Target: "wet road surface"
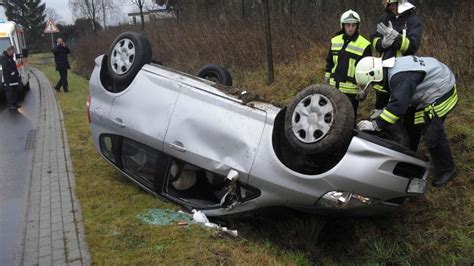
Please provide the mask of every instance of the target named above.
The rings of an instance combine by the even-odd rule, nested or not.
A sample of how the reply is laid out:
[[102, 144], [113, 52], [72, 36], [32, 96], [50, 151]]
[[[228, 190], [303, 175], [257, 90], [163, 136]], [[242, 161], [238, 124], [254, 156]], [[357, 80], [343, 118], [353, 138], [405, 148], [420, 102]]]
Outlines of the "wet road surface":
[[30, 85], [31, 89], [27, 92], [24, 100], [19, 104], [23, 105], [16, 111], [9, 111], [4, 100], [0, 102], [0, 265], [11, 265], [18, 261], [21, 256], [21, 247], [26, 224], [26, 214], [31, 178], [31, 171], [34, 148], [35, 138], [38, 126], [40, 107], [39, 98], [40, 92], [37, 80], [35, 76], [30, 74]]

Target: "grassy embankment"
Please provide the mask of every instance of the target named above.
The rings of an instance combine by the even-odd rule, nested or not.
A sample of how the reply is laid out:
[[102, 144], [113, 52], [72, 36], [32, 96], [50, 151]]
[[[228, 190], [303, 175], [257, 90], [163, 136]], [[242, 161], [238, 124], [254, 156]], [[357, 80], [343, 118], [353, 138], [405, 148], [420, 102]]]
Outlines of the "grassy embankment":
[[[336, 218], [290, 213], [285, 213], [280, 217], [259, 216], [238, 220], [229, 221], [230, 228], [239, 230], [240, 238], [215, 237], [212, 232], [197, 226], [183, 228], [176, 225], [164, 226], [154, 226], [141, 223], [136, 216], [149, 208], [167, 208], [178, 209], [175, 205], [161, 201], [140, 190], [137, 186], [123, 178], [100, 158], [93, 146], [86, 118], [85, 104], [88, 93], [88, 81], [72, 73], [69, 77], [71, 92], [58, 94], [58, 99], [64, 114], [75, 174], [77, 179], [77, 191], [81, 204], [85, 222], [87, 242], [94, 262], [98, 264], [147, 264], [151, 263], [176, 264], [331, 264], [385, 263], [406, 264], [450, 264], [454, 262], [473, 262], [474, 243], [474, 193], [472, 176], [474, 172], [474, 155], [472, 151], [474, 143], [474, 118], [472, 114], [474, 107], [474, 96], [470, 92], [474, 87], [462, 87], [459, 106], [446, 122], [453, 151], [462, 174], [452, 183], [440, 189], [430, 187], [426, 197], [391, 215], [371, 218]], [[236, 86], [255, 89], [273, 102], [286, 103], [303, 87], [318, 80], [313, 77], [322, 70], [321, 55], [314, 51], [304, 62], [276, 66], [276, 82], [270, 86], [265, 85], [264, 71], [233, 73]], [[34, 56], [34, 65], [44, 72], [53, 83], [59, 79], [51, 64], [44, 64], [44, 55]], [[370, 100], [364, 104], [362, 113], [366, 114], [371, 107]]]

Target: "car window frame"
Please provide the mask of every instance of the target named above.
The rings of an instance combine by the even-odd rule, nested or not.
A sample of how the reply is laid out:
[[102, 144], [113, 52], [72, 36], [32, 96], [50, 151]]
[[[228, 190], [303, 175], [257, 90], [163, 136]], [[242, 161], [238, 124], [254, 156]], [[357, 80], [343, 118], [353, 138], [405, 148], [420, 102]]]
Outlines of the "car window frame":
[[[165, 178], [167, 178], [169, 165], [171, 164], [171, 157], [167, 154], [157, 149], [129, 138], [114, 134], [101, 134], [99, 137], [99, 142], [101, 155], [109, 162], [117, 168], [123, 173], [130, 179], [149, 190], [155, 194], [162, 194], [162, 189], [165, 182]], [[153, 176], [153, 183], [151, 187], [146, 186], [140, 179], [146, 179], [143, 177], [139, 178], [135, 178], [130, 172], [125, 169], [122, 159], [123, 144], [124, 140], [127, 140], [148, 148], [154, 152], [160, 158], [154, 167], [155, 173]], [[115, 162], [114, 162], [104, 155], [102, 148], [102, 139], [105, 137], [112, 137], [112, 150], [114, 157]]]

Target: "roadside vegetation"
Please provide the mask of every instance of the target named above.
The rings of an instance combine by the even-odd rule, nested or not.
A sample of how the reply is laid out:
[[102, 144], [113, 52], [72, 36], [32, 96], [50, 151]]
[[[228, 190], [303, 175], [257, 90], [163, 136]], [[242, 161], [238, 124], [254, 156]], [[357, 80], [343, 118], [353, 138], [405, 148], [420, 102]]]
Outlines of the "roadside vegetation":
[[[474, 262], [474, 115], [472, 35], [466, 34], [465, 21], [470, 21], [469, 1], [428, 1], [417, 1], [424, 28], [422, 47], [418, 54], [422, 56], [434, 56], [450, 66], [456, 74], [461, 97], [458, 106], [445, 122], [449, 139], [461, 175], [443, 188], [430, 187], [426, 195], [394, 213], [379, 217], [362, 218], [318, 216], [283, 210], [270, 214], [262, 214], [226, 220], [228, 228], [239, 230], [239, 238], [218, 236], [211, 231], [195, 225], [182, 228], [176, 224], [165, 226], [145, 225], [136, 216], [151, 208], [167, 208], [178, 210], [177, 206], [153, 197], [122, 177], [98, 155], [93, 145], [87, 122], [85, 105], [88, 93], [88, 78], [93, 67], [93, 60], [98, 54], [106, 53], [113, 39], [121, 32], [127, 30], [141, 31], [139, 26], [124, 26], [110, 29], [95, 36], [81, 37], [73, 51], [73, 70], [83, 76], [71, 74], [69, 79], [71, 92], [56, 94], [64, 115], [77, 183], [77, 191], [81, 204], [86, 230], [86, 236], [94, 264], [282, 264], [287, 265], [330, 264], [356, 264], [425, 265], [468, 264]], [[321, 4], [318, 10], [295, 10], [291, 17], [274, 15], [272, 19], [276, 81], [270, 85], [266, 85], [265, 54], [261, 22], [258, 17], [249, 15], [245, 20], [231, 19], [226, 20], [209, 17], [197, 20], [160, 21], [147, 25], [144, 33], [151, 41], [155, 58], [167, 66], [193, 74], [206, 63], [222, 64], [229, 68], [236, 87], [256, 91], [276, 105], [287, 105], [295, 94], [310, 84], [321, 82], [330, 33], [337, 31], [338, 15], [351, 7], [351, 1], [339, 0], [340, 5]], [[362, 32], [366, 37], [371, 32], [381, 11], [379, 0], [358, 1], [363, 21]], [[54, 70], [50, 53], [33, 56], [33, 65], [43, 71], [54, 84], [59, 75]], [[362, 104], [359, 119], [367, 117], [373, 105], [373, 94]]]
[[[176, 224], [161, 226], [144, 224], [136, 216], [151, 208], [167, 208], [178, 210], [177, 206], [162, 201], [141, 190], [134, 184], [121, 176], [98, 155], [93, 145], [87, 122], [85, 104], [88, 93], [88, 81], [84, 78], [71, 73], [70, 80], [71, 93], [58, 93], [57, 97], [63, 111], [77, 183], [77, 193], [80, 200], [85, 222], [87, 242], [94, 262], [100, 264], [288, 264], [304, 265], [321, 263], [326, 264], [428, 264], [433, 265], [472, 262], [474, 246], [474, 193], [473, 184], [474, 155], [472, 151], [474, 143], [473, 117], [474, 97], [466, 93], [474, 87], [462, 87], [459, 106], [446, 122], [449, 137], [461, 175], [446, 187], [438, 189], [431, 187], [425, 197], [409, 204], [406, 208], [387, 216], [366, 218], [327, 217], [282, 210], [275, 213], [255, 215], [243, 218], [226, 220], [228, 228], [239, 230], [239, 237], [235, 239], [225, 236], [218, 236], [212, 231], [196, 225], [181, 227]], [[276, 70], [281, 79], [271, 86], [265, 84], [262, 71], [238, 72], [234, 74], [236, 86], [252, 88], [283, 104], [297, 92], [298, 88], [314, 82], [313, 69], [321, 67], [322, 62], [317, 51], [308, 55], [308, 60], [277, 66]], [[34, 56], [33, 65], [43, 71], [54, 84], [59, 78], [51, 64], [50, 54]], [[371, 105], [368, 101], [363, 105]]]

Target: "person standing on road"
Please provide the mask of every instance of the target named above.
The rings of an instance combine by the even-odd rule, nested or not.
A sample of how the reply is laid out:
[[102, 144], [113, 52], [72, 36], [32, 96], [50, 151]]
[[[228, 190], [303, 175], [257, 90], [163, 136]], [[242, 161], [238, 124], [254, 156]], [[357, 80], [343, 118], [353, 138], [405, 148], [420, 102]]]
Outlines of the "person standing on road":
[[[434, 58], [426, 57], [407, 56], [405, 57], [393, 58], [383, 61], [382, 58], [368, 57], [361, 60], [356, 68], [356, 79], [358, 84], [366, 87], [372, 83], [383, 83], [390, 88], [390, 100], [379, 116], [372, 120], [364, 120], [359, 122], [357, 126], [359, 130], [376, 131], [387, 129], [392, 125], [397, 124], [402, 117], [412, 116], [409, 120], [414, 121], [414, 128], [417, 132], [416, 136], [412, 135], [409, 137], [420, 139], [423, 132], [425, 142], [428, 148], [434, 168], [434, 175], [433, 186], [439, 187], [456, 177], [458, 173], [444, 129], [443, 122], [447, 115], [457, 105], [458, 97], [455, 82], [455, 76], [448, 67]], [[410, 106], [417, 111], [411, 113], [406, 113]]]
[[341, 30], [334, 35], [331, 39], [331, 46], [327, 55], [324, 83], [329, 84], [335, 87], [346, 95], [352, 103], [355, 115], [357, 118], [357, 111], [360, 98], [359, 90], [354, 77], [355, 71], [355, 67], [361, 58], [372, 55], [370, 42], [359, 33], [359, 27], [361, 20], [359, 14], [351, 9], [342, 14], [340, 21]]
[[66, 45], [62, 38], [58, 38], [57, 41], [56, 45], [53, 47], [52, 52], [53, 52], [56, 66], [56, 70], [58, 71], [60, 75], [60, 79], [56, 85], [55, 88], [56, 91], [59, 92], [62, 85], [64, 92], [69, 92], [68, 86], [67, 75], [68, 69], [70, 69], [70, 67], [68, 59], [68, 55], [70, 52], [70, 50]]
[[16, 50], [14, 46], [9, 46], [3, 53], [0, 57], [3, 73], [3, 84], [6, 91], [7, 102], [10, 110], [15, 110], [21, 106], [17, 104], [17, 90], [20, 83], [20, 78], [19, 74], [14, 57]]
[[[415, 13], [416, 7], [407, 0], [382, 0], [385, 10], [384, 14], [380, 17], [375, 31], [371, 36], [372, 44], [375, 50], [381, 54], [383, 60], [393, 57], [398, 57], [402, 56], [415, 55], [420, 46], [421, 41], [422, 27], [420, 18]], [[390, 92], [382, 84], [373, 86], [376, 92], [375, 110], [372, 111], [372, 118], [377, 117], [388, 103]], [[413, 125], [413, 121], [405, 121], [404, 126], [410, 134], [413, 129], [411, 125]], [[416, 150], [418, 143], [414, 142], [410, 139], [410, 148]], [[415, 112], [411, 108], [408, 112]]]

